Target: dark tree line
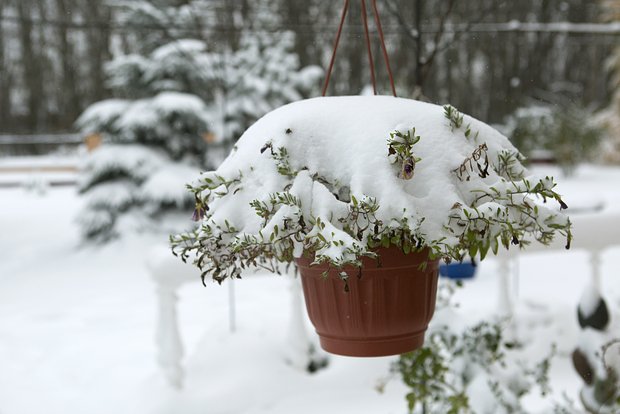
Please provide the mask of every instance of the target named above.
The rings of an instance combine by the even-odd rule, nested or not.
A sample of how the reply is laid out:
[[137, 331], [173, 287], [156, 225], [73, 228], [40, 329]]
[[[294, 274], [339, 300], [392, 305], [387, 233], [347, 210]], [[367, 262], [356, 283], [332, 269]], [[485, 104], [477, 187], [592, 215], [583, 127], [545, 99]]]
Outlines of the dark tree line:
[[[90, 103], [108, 95], [104, 80], [104, 62], [110, 59], [112, 32], [98, 22], [111, 20], [110, 10], [101, 1], [75, 0], [0, 0], [1, 23], [0, 30], [0, 132], [30, 132], [67, 130], [80, 112]], [[80, 21], [81, 27], [72, 26], [71, 22]]]
[[[489, 122], [498, 122], [517, 107], [538, 100], [556, 102], [567, 100], [599, 109], [608, 102], [607, 74], [604, 65], [616, 42], [617, 33], [578, 33], [547, 29], [542, 24], [536, 30], [524, 29], [515, 22], [551, 23], [556, 22], [601, 22], [601, 6], [593, 0], [481, 0], [475, 1], [439, 0], [379, 0], [378, 4], [399, 95], [443, 103], [450, 102], [464, 111]], [[328, 62], [342, 6], [341, 1], [321, 0], [228, 1], [224, 0], [152, 0], [153, 9], [165, 10], [169, 6], [188, 6], [186, 19], [163, 27], [146, 19], [140, 24], [127, 25], [114, 2], [98, 0], [0, 0], [0, 132], [45, 132], [69, 130], [79, 113], [91, 103], [111, 95], [105, 81], [105, 63], [114, 55], [133, 52], [146, 53], [162, 43], [179, 38], [201, 38], [215, 49], [236, 48], [241, 31], [290, 30], [296, 34], [296, 49], [302, 66], [314, 64], [325, 67]], [[337, 59], [329, 94], [359, 94], [370, 81], [361, 17], [360, 1], [352, 0]], [[380, 93], [390, 92], [371, 13], [370, 26]]]

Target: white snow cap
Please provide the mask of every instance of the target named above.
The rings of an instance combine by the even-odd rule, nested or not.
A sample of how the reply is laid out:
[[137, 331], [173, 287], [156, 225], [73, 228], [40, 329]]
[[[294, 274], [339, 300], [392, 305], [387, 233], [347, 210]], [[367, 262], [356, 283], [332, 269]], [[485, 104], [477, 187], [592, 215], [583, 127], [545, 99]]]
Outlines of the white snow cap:
[[185, 187], [185, 184], [199, 172], [197, 168], [182, 164], [169, 163], [151, 174], [143, 184], [140, 190], [140, 193], [143, 199], [148, 200], [151, 204], [164, 205], [168, 204], [180, 207], [184, 205], [191, 204], [192, 196]]
[[582, 295], [579, 301], [579, 309], [586, 318], [594, 314], [602, 298], [601, 294], [598, 288], [594, 284], [590, 283], [583, 289]]
[[130, 104], [130, 101], [119, 99], [109, 99], [107, 100], [100, 101], [91, 105], [83, 112], [75, 123], [76, 127], [85, 132], [100, 132], [106, 125], [110, 124], [120, 117], [126, 111]]
[[[439, 238], [442, 226], [455, 202], [463, 202], [453, 171], [479, 144], [487, 143], [489, 158], [494, 160], [501, 149], [516, 150], [506, 137], [486, 124], [465, 115], [463, 125], [471, 124], [472, 131], [480, 133], [476, 139], [465, 137], [461, 131], [454, 131], [441, 106], [413, 100], [383, 96], [316, 97], [286, 105], [267, 114], [247, 130], [237, 142], [238, 151], [234, 152], [226, 159], [217, 172], [227, 178], [235, 176], [242, 170], [246, 176], [251, 166], [260, 188], [253, 193], [266, 195], [281, 190], [273, 179], [274, 161], [267, 152], [261, 155], [260, 150], [271, 139], [275, 148], [283, 146], [288, 150], [291, 166], [295, 169], [308, 168], [310, 174], [318, 173], [328, 179], [350, 187], [351, 194], [358, 196], [365, 195], [375, 197], [381, 202], [382, 217], [402, 216], [403, 209], [425, 218], [424, 232]], [[414, 147], [414, 153], [423, 159], [417, 164], [413, 180], [399, 179], [394, 165], [389, 162], [387, 155], [387, 141], [392, 131], [399, 130], [405, 132], [413, 126], [421, 139]], [[471, 183], [458, 183], [462, 187], [471, 187], [481, 180], [475, 173]], [[498, 176], [493, 173], [484, 180], [489, 186], [498, 180]], [[248, 214], [259, 221], [252, 209], [248, 206]]]

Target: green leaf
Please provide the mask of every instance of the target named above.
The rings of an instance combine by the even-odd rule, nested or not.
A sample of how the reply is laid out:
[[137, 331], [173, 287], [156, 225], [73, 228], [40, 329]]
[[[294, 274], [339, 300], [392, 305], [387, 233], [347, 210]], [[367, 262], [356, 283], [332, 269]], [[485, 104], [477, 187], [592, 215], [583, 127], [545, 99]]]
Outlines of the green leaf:
[[481, 248], [480, 251], [480, 259], [482, 262], [486, 256], [490, 248], [491, 243], [489, 242], [485, 242], [487, 243], [483, 243]]
[[383, 236], [381, 242], [382, 247], [386, 247], [385, 248], [389, 247], [390, 243], [389, 237], [387, 236]]
[[473, 244], [469, 246], [468, 252], [469, 254], [472, 259], [475, 258], [476, 254], [478, 250], [478, 246], [477, 244]]
[[403, 246], [403, 251], [405, 254], [409, 254], [411, 251], [411, 246], [409, 242], [407, 241], [406, 241]]

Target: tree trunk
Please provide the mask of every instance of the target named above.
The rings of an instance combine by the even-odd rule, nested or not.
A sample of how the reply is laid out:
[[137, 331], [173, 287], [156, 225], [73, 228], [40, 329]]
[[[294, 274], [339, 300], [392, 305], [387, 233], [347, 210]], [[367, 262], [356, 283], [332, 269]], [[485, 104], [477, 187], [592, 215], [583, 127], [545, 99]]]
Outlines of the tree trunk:
[[286, 22], [289, 29], [295, 33], [295, 49], [300, 61], [301, 67], [307, 66], [311, 63], [310, 46], [309, 37], [305, 28], [308, 24], [308, 7], [305, 2], [305, 0], [290, 0], [284, 2], [286, 9]]
[[28, 115], [26, 118], [27, 128], [33, 131], [38, 130], [41, 126], [44, 115], [43, 110], [44, 97], [42, 71], [41, 64], [41, 57], [35, 50], [35, 46], [33, 42], [33, 26], [30, 13], [33, 5], [31, 0], [22, 0], [16, 3], [20, 22], [19, 27], [19, 36], [21, 44], [21, 62], [24, 75], [24, 81], [26, 92], [26, 105], [28, 109]]
[[108, 90], [106, 86], [104, 69], [105, 63], [111, 59], [110, 45], [111, 35], [111, 31], [109, 27], [102, 23], [112, 23], [112, 18], [111, 11], [105, 2], [100, 3], [96, 2], [84, 1], [84, 10], [87, 21], [92, 23], [94, 27], [86, 33], [89, 45], [88, 52], [88, 63], [92, 85], [90, 101], [98, 101], [108, 96]]
[[[11, 80], [11, 69], [7, 61], [5, 61], [5, 39], [4, 26], [0, 24], [0, 68], [3, 70], [0, 70], [0, 132], [10, 130], [11, 109], [10, 106]], [[3, 15], [6, 0], [0, 0], [0, 15]]]
[[[58, 25], [57, 30], [60, 60], [61, 64], [61, 81], [62, 89], [59, 97], [59, 101], [61, 105], [61, 125], [66, 126], [70, 125], [80, 113], [80, 97], [76, 84], [78, 80], [75, 66], [76, 62], [67, 27], [63, 25]], [[56, 0], [58, 19], [61, 21], [69, 20], [75, 5], [73, 4], [72, 0]], [[101, 79], [93, 79], [95, 85], [100, 84]], [[93, 4], [92, 8], [97, 8]]]

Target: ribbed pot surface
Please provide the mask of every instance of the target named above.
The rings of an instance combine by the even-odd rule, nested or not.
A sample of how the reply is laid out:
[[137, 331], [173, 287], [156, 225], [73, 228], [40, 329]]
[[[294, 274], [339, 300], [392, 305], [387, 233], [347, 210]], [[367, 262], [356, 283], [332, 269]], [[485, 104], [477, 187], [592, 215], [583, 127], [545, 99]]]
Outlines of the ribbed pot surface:
[[[411, 351], [423, 345], [424, 335], [435, 308], [438, 272], [438, 260], [428, 261], [428, 250], [406, 255], [397, 247], [377, 249], [380, 260], [364, 258], [360, 276], [359, 268], [350, 266], [338, 270], [332, 269], [326, 279], [322, 274], [328, 269], [327, 265], [310, 266], [312, 259], [304, 257], [296, 259], [301, 275], [304, 294], [308, 314], [319, 336], [322, 348], [328, 352], [341, 355], [363, 357], [394, 355]], [[348, 273], [349, 292], [345, 291], [345, 285], [338, 275], [343, 270]], [[426, 270], [420, 270], [418, 265], [427, 260]]]

